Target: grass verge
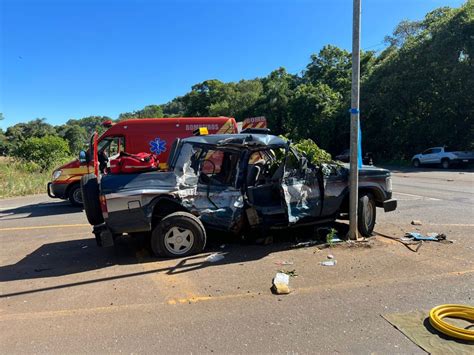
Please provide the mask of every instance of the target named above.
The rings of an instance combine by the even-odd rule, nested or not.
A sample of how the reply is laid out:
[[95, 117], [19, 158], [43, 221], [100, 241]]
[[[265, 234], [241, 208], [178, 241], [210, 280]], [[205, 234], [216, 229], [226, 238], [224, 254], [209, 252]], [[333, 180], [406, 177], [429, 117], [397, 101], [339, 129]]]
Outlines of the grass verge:
[[0, 198], [28, 195], [33, 194], [46, 193], [46, 184], [51, 180], [50, 172], [48, 171], [41, 172], [37, 165], [33, 163], [20, 162], [8, 157], [0, 157]]

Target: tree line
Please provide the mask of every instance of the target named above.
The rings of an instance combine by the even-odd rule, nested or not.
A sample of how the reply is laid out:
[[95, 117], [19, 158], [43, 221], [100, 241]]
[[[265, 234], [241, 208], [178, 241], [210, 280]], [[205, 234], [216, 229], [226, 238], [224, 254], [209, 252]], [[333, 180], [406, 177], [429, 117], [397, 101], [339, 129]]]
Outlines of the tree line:
[[[442, 7], [430, 12], [421, 21], [402, 21], [385, 40], [386, 47], [382, 52], [367, 51], [361, 52], [361, 119], [363, 150], [372, 152], [375, 157], [381, 160], [405, 159], [430, 146], [444, 145], [468, 149], [474, 149], [474, 1], [469, 0], [459, 8]], [[247, 117], [265, 116], [273, 133], [285, 135], [295, 140], [310, 139], [334, 155], [348, 147], [351, 76], [351, 52], [328, 44], [311, 56], [310, 61], [301, 73], [291, 74], [281, 67], [273, 71], [265, 77], [226, 83], [214, 79], [204, 81], [193, 86], [189, 92], [164, 104], [147, 106], [138, 111], [122, 113], [115, 121], [148, 117], [211, 116], [231, 116], [241, 120]], [[102, 130], [101, 123], [112, 118], [104, 116], [92, 116], [79, 119], [72, 119], [60, 126], [52, 126], [42, 118], [8, 127], [5, 132], [0, 130], [0, 155], [18, 155], [26, 144], [39, 144], [31, 138], [53, 137], [67, 143], [62, 147], [69, 154], [76, 154], [94, 130]]]

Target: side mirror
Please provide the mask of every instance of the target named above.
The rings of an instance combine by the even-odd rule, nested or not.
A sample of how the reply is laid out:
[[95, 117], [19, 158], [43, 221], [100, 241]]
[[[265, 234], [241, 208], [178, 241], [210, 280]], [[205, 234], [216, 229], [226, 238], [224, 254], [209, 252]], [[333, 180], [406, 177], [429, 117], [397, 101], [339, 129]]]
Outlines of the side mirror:
[[88, 161], [87, 157], [87, 153], [83, 150], [81, 150], [79, 154], [79, 162], [82, 163], [87, 163]]

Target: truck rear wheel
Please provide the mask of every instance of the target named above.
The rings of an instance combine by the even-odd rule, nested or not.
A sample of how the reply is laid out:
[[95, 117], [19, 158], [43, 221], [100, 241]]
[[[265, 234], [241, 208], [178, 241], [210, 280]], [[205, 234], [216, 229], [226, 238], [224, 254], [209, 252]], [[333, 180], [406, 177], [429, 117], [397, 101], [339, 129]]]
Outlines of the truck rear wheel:
[[450, 167], [450, 160], [448, 159], [443, 159], [441, 162], [442, 168], [447, 169]]
[[157, 226], [153, 229], [151, 240], [151, 247], [156, 256], [171, 257], [169, 258], [186, 256], [202, 252], [206, 244], [206, 232], [202, 223], [198, 218], [191, 214], [186, 212], [174, 212], [163, 218]]
[[376, 206], [375, 201], [372, 194], [368, 193], [363, 195], [359, 198], [358, 209], [358, 230], [361, 235], [365, 237], [371, 236], [375, 226], [376, 218]]
[[91, 225], [96, 225], [100, 224], [104, 222], [100, 206], [99, 195], [99, 187], [98, 183], [97, 178], [94, 174], [87, 174], [81, 177], [81, 186], [82, 196], [84, 207], [85, 212], [88, 220]]

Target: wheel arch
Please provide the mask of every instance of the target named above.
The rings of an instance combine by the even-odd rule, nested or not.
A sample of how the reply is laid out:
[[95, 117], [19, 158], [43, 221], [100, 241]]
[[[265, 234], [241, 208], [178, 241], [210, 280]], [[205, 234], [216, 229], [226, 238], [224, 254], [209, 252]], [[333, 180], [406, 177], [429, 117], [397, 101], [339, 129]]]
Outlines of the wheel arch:
[[[384, 195], [383, 191], [382, 191], [378, 188], [374, 186], [372, 187], [360, 187], [358, 190], [358, 194], [359, 198], [361, 196], [369, 193], [373, 195], [376, 203], [377, 208], [378, 207], [383, 207], [383, 202], [385, 198]], [[347, 213], [349, 212], [349, 200], [350, 196], [348, 187], [346, 189], [343, 200], [341, 204], [340, 212]]]
[[68, 198], [69, 196], [69, 194], [72, 188], [76, 186], [79, 186], [80, 189], [80, 178], [79, 180], [72, 182], [69, 184], [68, 185], [65, 191], [65, 198]]
[[180, 199], [172, 195], [163, 195], [156, 198], [151, 202], [150, 207], [150, 211], [151, 225], [152, 229], [166, 216], [172, 213], [177, 212], [186, 212], [191, 213], [188, 209], [183, 206]]

